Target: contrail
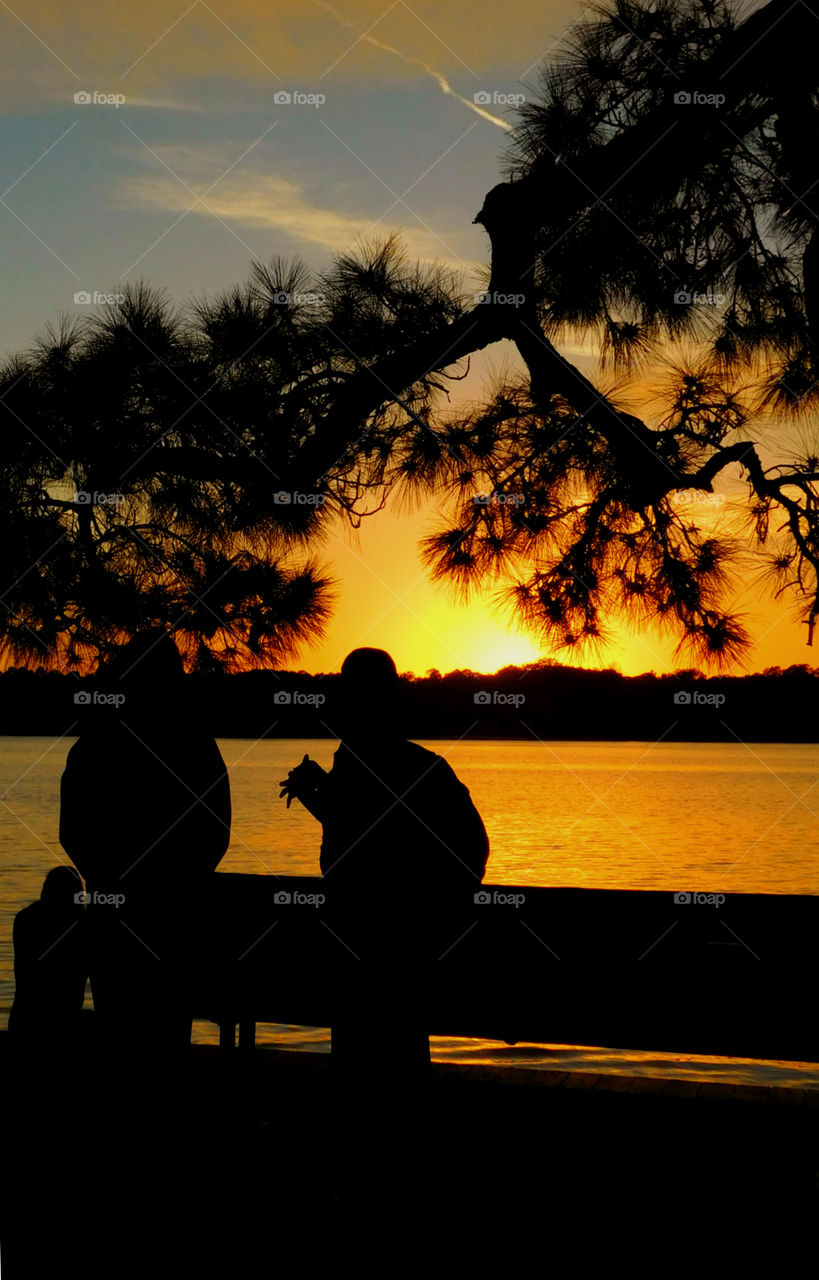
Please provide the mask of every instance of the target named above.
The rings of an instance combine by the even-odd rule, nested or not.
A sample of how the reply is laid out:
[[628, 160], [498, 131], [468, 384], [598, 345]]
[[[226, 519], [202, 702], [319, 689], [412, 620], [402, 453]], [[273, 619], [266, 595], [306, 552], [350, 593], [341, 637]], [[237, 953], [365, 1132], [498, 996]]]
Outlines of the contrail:
[[[442, 73], [419, 58], [407, 54], [396, 48], [366, 33], [358, 38], [374, 47], [390, 53], [406, 64], [418, 66], [437, 82], [443, 93], [453, 97], [481, 117], [505, 131], [511, 131], [513, 126], [503, 119], [496, 116], [473, 101], [455, 91]], [[343, 16], [324, 0], [316, 0], [317, 5], [329, 13], [342, 25], [351, 30], [356, 30], [354, 24]]]

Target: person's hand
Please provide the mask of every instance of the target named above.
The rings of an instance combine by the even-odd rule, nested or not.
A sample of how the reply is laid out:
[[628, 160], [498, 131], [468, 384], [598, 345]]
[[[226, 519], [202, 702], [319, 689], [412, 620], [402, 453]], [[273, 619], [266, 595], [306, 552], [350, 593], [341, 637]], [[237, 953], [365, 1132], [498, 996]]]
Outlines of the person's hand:
[[314, 792], [327, 775], [318, 763], [310, 759], [308, 754], [305, 754], [301, 763], [288, 773], [287, 778], [279, 783], [282, 788], [279, 798], [287, 797], [287, 809], [291, 805], [293, 798], [302, 798]]

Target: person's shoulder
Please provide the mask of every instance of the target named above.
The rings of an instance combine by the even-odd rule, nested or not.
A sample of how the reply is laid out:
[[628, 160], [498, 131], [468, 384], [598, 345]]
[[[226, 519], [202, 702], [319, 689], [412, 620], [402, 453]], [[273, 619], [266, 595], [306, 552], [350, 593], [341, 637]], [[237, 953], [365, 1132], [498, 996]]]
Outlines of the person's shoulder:
[[454, 770], [443, 756], [414, 742], [406, 741], [404, 745], [407, 760], [411, 762], [421, 773], [429, 773], [437, 780], [457, 780]]
[[14, 939], [24, 936], [30, 931], [37, 928], [39, 921], [43, 915], [42, 902], [38, 899], [21, 908], [15, 915], [12, 930]]
[[441, 761], [445, 763], [444, 758], [437, 753], [415, 742], [408, 740], [402, 740], [401, 747], [408, 757], [421, 761], [425, 761], [430, 765], [437, 761]]
[[111, 759], [112, 751], [117, 751], [134, 741], [134, 735], [127, 732], [123, 725], [118, 722], [113, 721], [105, 726], [96, 724], [81, 731], [78, 737], [66, 754], [66, 767], [78, 765], [91, 758]]
[[73, 766], [80, 762], [87, 753], [88, 749], [88, 736], [81, 734], [69, 749], [66, 755], [65, 764], [66, 768]]
[[176, 733], [175, 739], [170, 735], [166, 735], [165, 741], [170, 740], [181, 757], [187, 758], [193, 763], [199, 765], [214, 765], [226, 771], [225, 761], [216, 738], [211, 734], [194, 726], [192, 729]]

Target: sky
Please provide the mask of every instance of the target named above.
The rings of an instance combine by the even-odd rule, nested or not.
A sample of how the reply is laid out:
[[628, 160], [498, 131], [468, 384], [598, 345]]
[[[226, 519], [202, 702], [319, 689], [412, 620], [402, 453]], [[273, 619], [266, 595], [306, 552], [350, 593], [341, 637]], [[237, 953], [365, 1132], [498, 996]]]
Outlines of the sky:
[[[411, 256], [456, 268], [479, 288], [489, 244], [473, 219], [486, 193], [502, 176], [503, 149], [514, 114], [513, 98], [533, 96], [540, 60], [557, 55], [581, 10], [575, 0], [497, 4], [484, 0], [408, 4], [366, 0], [194, 3], [151, 0], [117, 9], [112, 4], [27, 0], [26, 5], [0, 2], [0, 18], [6, 75], [0, 83], [0, 262], [5, 287], [0, 308], [0, 351], [18, 352], [59, 315], [87, 314], [85, 295], [115, 295], [127, 280], [162, 286], [179, 306], [246, 279], [252, 261], [298, 255], [316, 271], [359, 242], [398, 231]], [[311, 671], [333, 670], [358, 643], [389, 648], [401, 670], [485, 669], [561, 655], [543, 649], [494, 607], [490, 590], [465, 605], [430, 580], [421, 564], [417, 539], [435, 525], [435, 502], [410, 515], [388, 509], [356, 531], [338, 525], [322, 547], [322, 559], [337, 582], [337, 608], [324, 641], [300, 652], [292, 665]], [[787, 609], [764, 598], [749, 571], [737, 602], [757, 642], [748, 659], [749, 670], [812, 660], [804, 632]], [[685, 666], [668, 639], [615, 624], [616, 642], [585, 665], [617, 666], [627, 674]], [[727, 520], [744, 489], [729, 481], [725, 506], [704, 512], [704, 519]], [[473, 364], [473, 383], [506, 358], [500, 346]], [[595, 367], [591, 348], [562, 347], [587, 373]]]

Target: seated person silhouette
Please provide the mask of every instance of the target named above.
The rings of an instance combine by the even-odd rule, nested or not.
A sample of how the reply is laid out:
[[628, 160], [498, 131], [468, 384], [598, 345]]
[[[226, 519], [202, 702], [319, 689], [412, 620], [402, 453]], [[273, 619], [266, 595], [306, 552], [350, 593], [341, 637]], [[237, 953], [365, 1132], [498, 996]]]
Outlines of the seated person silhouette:
[[[108, 702], [90, 706], [77, 743], [70, 749], [61, 785], [60, 842], [87, 881], [89, 932], [92, 950], [91, 981], [95, 1008], [110, 1038], [128, 1037], [128, 1028], [141, 1016], [165, 1044], [190, 1042], [189, 984], [192, 980], [197, 897], [229, 847], [231, 808], [228, 773], [214, 738], [204, 730], [186, 696], [181, 655], [169, 634], [153, 630], [133, 638], [101, 673]], [[149, 1029], [137, 1027], [139, 1039]]]
[[60, 1048], [78, 1039], [79, 1015], [83, 1005], [87, 974], [82, 879], [73, 867], [63, 865], [50, 870], [44, 879], [39, 900], [23, 908], [15, 917], [13, 928], [14, 968], [16, 989], [8, 1026], [10, 1037], [21, 1045], [41, 1046], [47, 1043]]
[[470, 902], [484, 874], [489, 850], [485, 828], [467, 789], [442, 757], [406, 739], [401, 728], [400, 681], [392, 658], [383, 650], [363, 648], [352, 651], [342, 664], [337, 707], [331, 709], [331, 727], [342, 739], [329, 774], [306, 756], [281, 785], [289, 803], [295, 796], [323, 825], [320, 868], [331, 889], [331, 904], [338, 913], [340, 942], [361, 961], [350, 966], [340, 948], [339, 963], [343, 968], [337, 1018], [332, 1029], [333, 1060], [353, 1070], [364, 1052], [365, 1039], [376, 1039], [379, 1053], [395, 1054], [395, 1065], [419, 1076], [430, 1063], [425, 1007], [431, 965], [459, 937], [453, 929], [459, 908]]

